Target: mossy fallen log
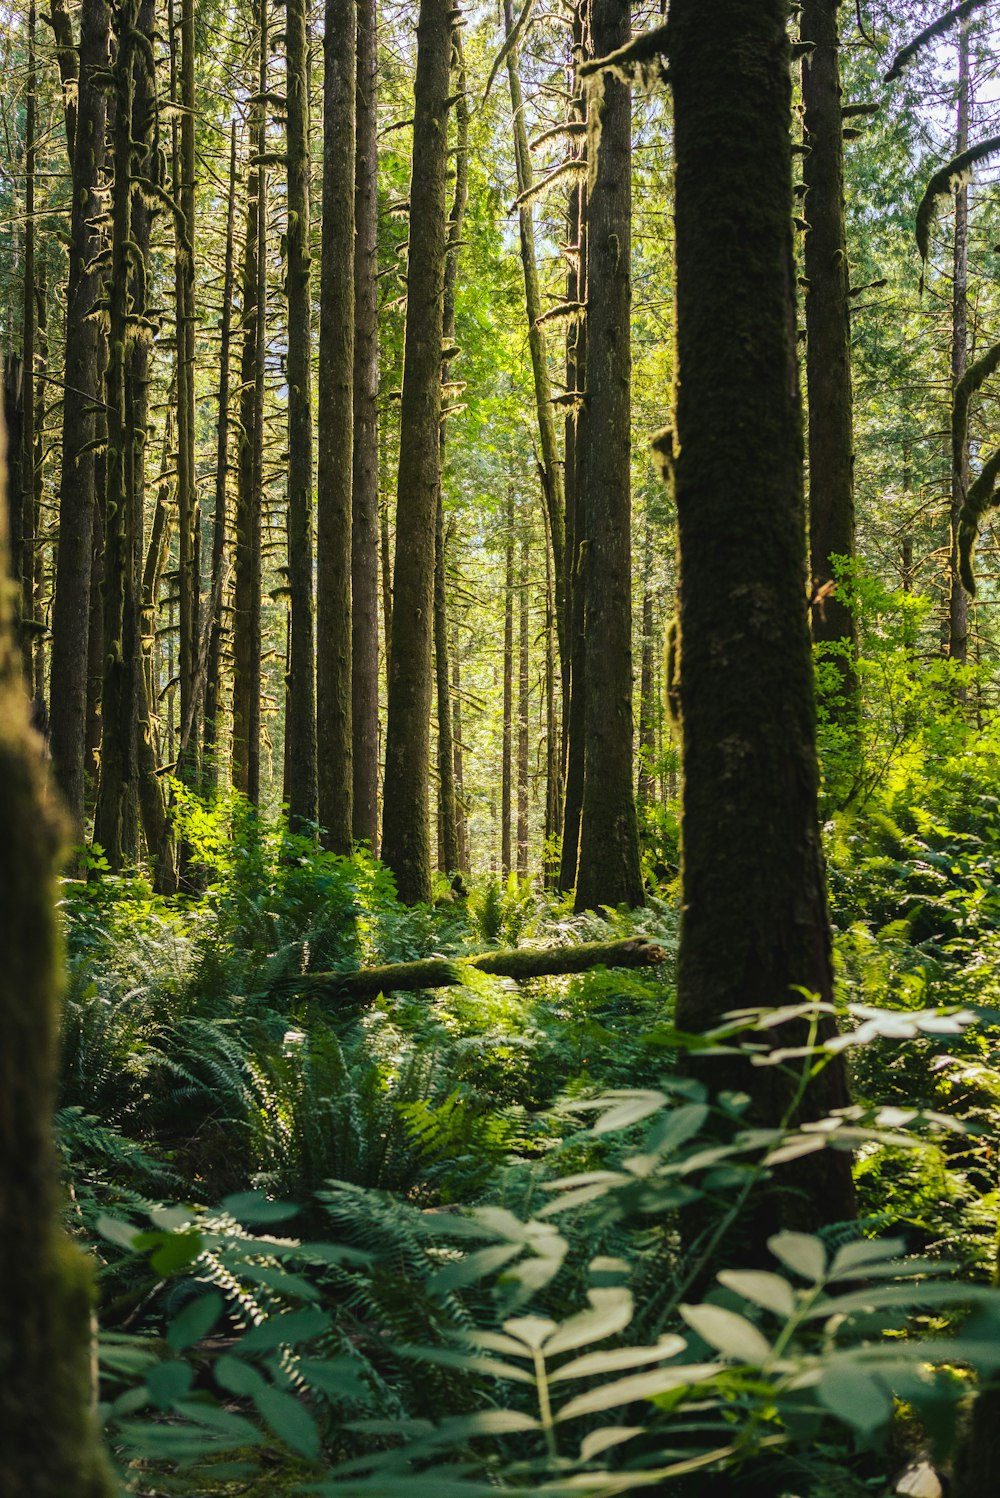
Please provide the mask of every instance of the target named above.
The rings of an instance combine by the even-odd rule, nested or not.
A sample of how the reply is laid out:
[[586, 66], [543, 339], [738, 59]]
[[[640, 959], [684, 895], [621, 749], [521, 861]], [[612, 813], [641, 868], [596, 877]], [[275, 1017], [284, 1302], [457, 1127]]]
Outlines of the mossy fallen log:
[[305, 997], [358, 1003], [373, 1001], [380, 993], [428, 990], [461, 984], [469, 968], [494, 976], [507, 977], [519, 982], [541, 977], [568, 975], [599, 967], [635, 968], [657, 966], [668, 958], [663, 948], [640, 937], [618, 941], [546, 948], [502, 949], [460, 958], [437, 957], [343, 973], [330, 972], [307, 975], [288, 984]]

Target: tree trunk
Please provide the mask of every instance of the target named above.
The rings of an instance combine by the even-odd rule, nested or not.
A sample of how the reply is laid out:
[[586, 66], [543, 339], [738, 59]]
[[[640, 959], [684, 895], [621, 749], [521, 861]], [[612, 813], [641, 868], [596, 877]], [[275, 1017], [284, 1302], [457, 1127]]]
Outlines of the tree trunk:
[[850, 279], [844, 209], [843, 124], [839, 60], [838, 15], [841, 0], [804, 0], [800, 18], [800, 37], [814, 44], [802, 61], [805, 144], [810, 148], [804, 158], [805, 214], [809, 224], [804, 245], [807, 392], [809, 413], [809, 537], [813, 596], [812, 633], [822, 658], [836, 673], [832, 689], [825, 692], [823, 704], [827, 717], [848, 735], [848, 743], [855, 743], [858, 730], [857, 634], [855, 617], [843, 583], [819, 597], [828, 584], [836, 583], [838, 561], [852, 562], [855, 552], [852, 393], [850, 354]]
[[[264, 104], [255, 105], [249, 145], [251, 164], [248, 177], [247, 214], [242, 281], [242, 339], [233, 625], [234, 637], [233, 734], [231, 775], [233, 786], [257, 806], [260, 795], [261, 647], [261, 533], [266, 295], [266, 171], [260, 159], [264, 149]], [[267, 0], [261, 0], [259, 33], [258, 90], [262, 95], [267, 89]]]
[[[288, 0], [286, 26], [287, 50], [287, 320], [288, 445], [287, 482], [288, 568], [291, 641], [286, 713], [287, 778], [286, 795], [290, 827], [302, 830], [317, 820], [316, 673], [312, 506], [313, 444], [311, 394], [312, 382], [309, 119], [306, 0]], [[349, 480], [346, 491], [347, 547], [340, 546], [346, 560], [340, 570], [346, 593], [349, 564]], [[344, 461], [350, 465], [350, 418], [348, 414], [346, 447], [342, 431], [336, 433]], [[353, 107], [353, 56], [349, 67], [350, 93], [346, 99], [348, 115]], [[338, 646], [340, 660], [348, 649], [349, 626]], [[337, 692], [341, 710], [349, 713], [349, 699]], [[353, 338], [353, 315], [347, 320], [347, 339]], [[349, 392], [352, 364], [339, 376], [346, 379]], [[337, 835], [343, 834], [343, 813], [338, 814]], [[327, 47], [327, 56], [332, 65], [336, 49]], [[353, 219], [353, 196], [349, 195], [349, 218]], [[336, 753], [342, 752], [343, 734], [337, 740]], [[353, 158], [348, 179], [353, 186]]]
[[378, 205], [377, 192], [377, 0], [357, 0], [357, 50], [354, 279], [355, 283], [354, 408], [351, 583], [352, 693], [353, 840], [378, 851], [379, 673], [378, 601], [379, 579], [379, 474], [377, 276]]
[[98, 329], [90, 316], [99, 297], [101, 279], [96, 263], [100, 243], [97, 222], [103, 209], [97, 193], [105, 152], [106, 98], [102, 79], [108, 69], [109, 13], [105, 0], [82, 0], [77, 117], [74, 152], [69, 285], [67, 295], [59, 533], [52, 625], [50, 743], [56, 780], [65, 799], [77, 839], [81, 836], [84, 814], [84, 778], [90, 590], [95, 504], [95, 406], [99, 390]]
[[456, 810], [456, 828], [460, 873], [469, 874], [471, 865], [470, 860], [469, 831], [464, 789], [464, 751], [462, 735], [462, 711], [461, 664], [457, 628], [454, 628], [451, 641], [452, 693], [453, 759]]
[[[969, 446], [966, 422], [957, 442], [953, 440], [951, 455], [950, 551], [949, 566], [949, 658], [963, 666], [967, 662], [969, 625], [968, 616], [968, 599], [960, 579], [958, 535], [959, 518], [969, 483]], [[956, 189], [953, 258], [953, 305], [951, 363], [952, 391], [956, 389], [968, 366], [968, 186], [964, 178]], [[956, 155], [968, 149], [971, 102], [969, 39], [967, 29], [962, 25], [959, 36], [959, 85]], [[957, 700], [965, 702], [967, 689], [960, 685], [956, 690]]]
[[658, 709], [655, 681], [656, 635], [652, 571], [653, 547], [651, 522], [647, 513], [644, 545], [642, 623], [639, 720], [639, 763], [637, 789], [637, 801], [640, 808], [650, 807], [655, 799], [655, 785], [656, 733]]
[[19, 454], [20, 486], [11, 492], [12, 506], [20, 511], [20, 552], [16, 559], [19, 564], [21, 587], [21, 646], [25, 685], [31, 698], [44, 691], [43, 681], [34, 679], [34, 638], [30, 626], [35, 622], [35, 550], [36, 546], [35, 503], [35, 327], [36, 315], [35, 292], [35, 207], [36, 95], [37, 82], [35, 57], [36, 19], [35, 0], [30, 0], [28, 12], [28, 70], [25, 112], [25, 216], [22, 361], [23, 417]]
[[237, 178], [237, 147], [235, 117], [231, 123], [229, 184], [220, 340], [216, 469], [212, 546], [212, 591], [213, 605], [210, 618], [210, 638], [206, 673], [203, 736], [203, 785], [207, 794], [216, 794], [219, 782], [218, 746], [221, 709], [221, 668], [223, 621], [223, 575], [226, 563], [227, 492], [229, 473], [229, 418], [232, 312], [235, 277], [235, 213]]
[[[178, 463], [179, 607], [179, 648], [180, 720], [182, 726], [191, 719], [199, 638], [200, 597], [199, 538], [200, 524], [195, 463], [196, 441], [195, 374], [195, 196], [196, 174], [195, 141], [196, 100], [195, 91], [195, 0], [180, 0], [180, 49], [178, 70], [172, 51], [172, 65], [179, 75], [180, 117], [179, 135], [174, 125], [174, 192], [182, 214], [175, 236], [175, 276], [178, 396], [177, 411]], [[178, 777], [193, 784], [196, 776], [198, 738], [192, 733], [177, 765]]]
[[[64, 829], [43, 770], [40, 742], [28, 727], [28, 699], [21, 680], [10, 593], [0, 589], [0, 827], [0, 900], [7, 936], [0, 982], [0, 1215], [0, 1327], [0, 1492], [37, 1498], [111, 1498], [115, 1489], [100, 1446], [91, 1404], [93, 1284], [85, 1256], [69, 1242], [60, 1224], [60, 1164], [51, 1124], [56, 1091], [62, 946], [56, 914], [56, 866]], [[6, 576], [9, 563], [5, 496], [0, 492], [0, 576]]]
[[[673, 465], [679, 532], [680, 594], [680, 692], [684, 762], [682, 884], [677, 1021], [682, 1030], [702, 1031], [732, 1010], [785, 1004], [799, 985], [832, 1002], [831, 942], [817, 814], [817, 771], [811, 651], [803, 576], [805, 549], [802, 422], [798, 388], [789, 121], [791, 88], [786, 0], [718, 0], [708, 27], [700, 0], [673, 0], [670, 19], [676, 153], [677, 360], [676, 443], [661, 435], [659, 451]], [[812, 1156], [793, 1193], [773, 1194], [757, 1228], [775, 1221], [805, 1229], [852, 1217], [854, 1205], [849, 1156], [831, 1150]], [[754, 1120], [776, 1125], [791, 1108], [795, 1084], [777, 1068], [758, 1069], [716, 1058], [705, 1065], [705, 1079], [713, 1089], [750, 1090]], [[848, 1102], [843, 1065], [830, 1063], [806, 1091], [800, 1114], [815, 1119]], [[780, 1046], [802, 1033], [789, 1025], [772, 1033]], [[738, 358], [718, 359], [719, 347], [740, 351]]]
[[359, 90], [357, 56], [358, 16], [355, 0], [327, 0], [325, 29], [323, 213], [319, 387], [319, 491], [317, 545], [317, 731], [322, 750], [319, 760], [319, 817], [325, 847], [344, 856], [350, 854], [353, 836], [352, 605], [353, 452], [356, 434], [353, 406], [355, 376], [355, 283], [356, 107]]
[[[586, 641], [584, 615], [585, 580], [587, 556], [586, 483], [587, 451], [587, 322], [584, 314], [569, 321], [566, 346], [566, 383], [569, 402], [565, 434], [566, 562], [566, 649], [563, 666], [563, 815], [559, 886], [564, 893], [573, 890], [576, 884], [584, 778], [586, 681], [585, 676]], [[571, 187], [567, 227], [567, 253], [571, 259], [567, 279], [567, 303], [583, 308], [587, 300], [587, 182], [584, 178]], [[573, 27], [573, 57], [582, 57], [589, 47], [585, 4], [575, 12]], [[585, 126], [585, 92], [574, 77], [569, 123]], [[580, 160], [587, 161], [586, 143], [581, 146]]]
[[385, 775], [383, 857], [395, 875], [400, 898], [409, 905], [430, 899], [431, 855], [428, 796], [432, 670], [433, 589], [436, 511], [440, 474], [441, 359], [446, 241], [447, 120], [453, 17], [449, 0], [420, 0], [410, 199], [410, 226], [400, 436], [395, 559]]
[[512, 867], [512, 797], [513, 681], [514, 557], [515, 549], [514, 526], [515, 513], [513, 488], [508, 493], [505, 546], [504, 623], [502, 671], [502, 728], [500, 865], [503, 876], [509, 875]]
[[[588, 417], [586, 619], [585, 760], [576, 897], [576, 910], [644, 903], [634, 794], [632, 697], [630, 425], [631, 191], [631, 95], [629, 86], [610, 71], [589, 86], [588, 119], [589, 184], [587, 242]], [[629, 0], [592, 0], [592, 48], [601, 57], [626, 44], [631, 34]]]
[[523, 880], [528, 874], [529, 830], [529, 630], [530, 626], [529, 585], [530, 546], [528, 525], [522, 529], [519, 585], [518, 656], [517, 773], [516, 863], [518, 876]]
[[[542, 322], [543, 306], [536, 259], [533, 205], [522, 200], [532, 187], [532, 171], [518, 67], [518, 48], [512, 48], [508, 54], [507, 65], [513, 121], [516, 176], [519, 205], [520, 246], [539, 438], [541, 478], [550, 546], [553, 560], [557, 627], [561, 658], [564, 652], [566, 586], [565, 579], [566, 525], [563, 468], [559, 456], [545, 330]], [[512, 0], [504, 0], [505, 35], [509, 38], [514, 26]]]
[[562, 826], [561, 766], [556, 685], [557, 664], [556, 637], [556, 607], [551, 549], [546, 536], [546, 615], [545, 646], [546, 736], [546, 811], [544, 835], [544, 882], [546, 890], [555, 890], [558, 886], [559, 860], [553, 851]]

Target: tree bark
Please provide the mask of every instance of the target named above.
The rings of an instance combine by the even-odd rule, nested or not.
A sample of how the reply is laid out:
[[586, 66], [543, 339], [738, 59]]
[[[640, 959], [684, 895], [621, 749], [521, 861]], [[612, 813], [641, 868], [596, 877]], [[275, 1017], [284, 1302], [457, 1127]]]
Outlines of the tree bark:
[[[179, 96], [181, 111], [178, 152], [176, 124], [174, 136], [175, 160], [174, 192], [181, 211], [175, 238], [175, 275], [178, 403], [177, 408], [178, 464], [179, 608], [179, 650], [180, 718], [182, 726], [191, 719], [199, 639], [200, 599], [199, 533], [200, 523], [195, 460], [196, 448], [195, 360], [195, 247], [196, 167], [195, 144], [196, 95], [195, 90], [195, 0], [180, 0]], [[192, 783], [196, 779], [198, 738], [192, 733], [177, 765], [178, 777]]]
[[82, 0], [77, 115], [74, 152], [69, 285], [67, 296], [59, 534], [52, 622], [50, 744], [55, 775], [78, 838], [82, 835], [84, 812], [84, 778], [90, 590], [95, 503], [94, 408], [99, 391], [98, 330], [90, 316], [100, 293], [100, 275], [96, 263], [100, 242], [96, 224], [102, 210], [97, 191], [105, 150], [106, 98], [101, 79], [108, 69], [109, 13], [105, 0]]
[[227, 491], [229, 476], [229, 417], [233, 295], [235, 283], [235, 218], [237, 175], [237, 144], [235, 116], [231, 123], [229, 183], [220, 339], [215, 495], [214, 500], [211, 577], [213, 605], [210, 618], [210, 639], [206, 673], [203, 736], [203, 787], [210, 796], [217, 792], [219, 780], [218, 756], [222, 682], [221, 666], [223, 626], [223, 575], [226, 564]]
[[[56, 913], [56, 868], [65, 828], [43, 769], [41, 743], [28, 727], [28, 698], [21, 680], [10, 593], [0, 589], [0, 857], [0, 899], [7, 935], [0, 981], [0, 1216], [4, 1225], [0, 1243], [0, 1492], [37, 1498], [112, 1498], [114, 1487], [101, 1447], [91, 1406], [93, 1277], [83, 1255], [69, 1241], [60, 1224], [59, 1160], [51, 1124], [56, 1092], [62, 953]], [[0, 576], [6, 576], [9, 563], [5, 495], [0, 494]]]
[[379, 683], [378, 593], [379, 589], [379, 473], [377, 277], [378, 202], [377, 197], [377, 0], [357, 0], [357, 48], [354, 276], [355, 280], [354, 410], [351, 579], [353, 840], [378, 851]]
[[656, 757], [657, 700], [655, 686], [656, 631], [652, 577], [653, 546], [651, 521], [647, 512], [644, 543], [642, 625], [639, 720], [639, 762], [637, 788], [637, 803], [640, 808], [650, 807], [655, 798], [655, 777], [653, 768]]
[[[853, 561], [855, 550], [852, 388], [850, 354], [850, 278], [844, 208], [843, 126], [838, 27], [839, 0], [804, 0], [800, 18], [800, 37], [814, 44], [802, 61], [805, 143], [809, 148], [803, 163], [807, 228], [804, 248], [807, 393], [809, 412], [809, 532], [813, 598], [837, 579], [838, 560]], [[812, 608], [812, 632], [822, 657], [837, 673], [833, 689], [824, 693], [824, 708], [829, 720], [844, 730], [850, 744], [858, 733], [857, 629], [845, 582], [817, 599]]]
[[[950, 660], [966, 665], [968, 650], [968, 599], [960, 578], [958, 531], [960, 514], [970, 480], [968, 431], [966, 423], [959, 439], [951, 444], [951, 474], [948, 640]], [[968, 366], [968, 186], [964, 179], [956, 189], [953, 254], [953, 300], [951, 362], [952, 391], [956, 389]], [[971, 102], [969, 39], [967, 29], [962, 25], [959, 35], [959, 83], [956, 155], [968, 149]], [[963, 685], [956, 688], [956, 699], [964, 702], [967, 694]]]
[[10, 496], [21, 517], [19, 566], [21, 586], [21, 645], [25, 684], [31, 698], [45, 690], [43, 680], [35, 681], [33, 625], [36, 617], [35, 570], [36, 528], [35, 497], [35, 333], [36, 311], [35, 271], [35, 194], [37, 83], [35, 47], [36, 35], [36, 0], [30, 0], [28, 11], [28, 70], [25, 112], [25, 216], [22, 361], [23, 415], [19, 457], [20, 485]]
[[[803, 576], [805, 556], [802, 431], [797, 362], [789, 120], [791, 85], [786, 0], [718, 0], [709, 28], [700, 0], [673, 0], [670, 21], [676, 152], [677, 353], [676, 442], [661, 434], [658, 450], [674, 471], [680, 558], [680, 695], [684, 761], [682, 885], [677, 1021], [683, 1030], [702, 1031], [733, 1010], [785, 1004], [798, 986], [832, 1001], [831, 942], [817, 814], [817, 770], [811, 650]], [[799, 1189], [771, 1197], [757, 1227], [776, 1222], [805, 1229], [852, 1217], [854, 1205], [849, 1156], [831, 1150], [811, 1157], [807, 1174], [788, 1173]], [[752, 1117], [773, 1126], [791, 1109], [795, 1083], [775, 1068], [752, 1069]], [[843, 1065], [832, 1062], [808, 1088], [798, 1116], [816, 1119], [848, 1101]], [[749, 1065], [713, 1059], [704, 1072], [710, 1087], [748, 1089]], [[788, 1042], [792, 1026], [774, 1032], [776, 1045]], [[739, 351], [739, 357], [718, 359], [719, 346]]]
[[514, 570], [515, 548], [514, 525], [515, 513], [513, 488], [508, 491], [505, 544], [504, 625], [502, 674], [502, 745], [501, 768], [501, 843], [500, 862], [502, 875], [506, 877], [512, 869], [512, 785], [514, 636]]
[[517, 774], [516, 865], [518, 877], [525, 880], [528, 874], [529, 832], [529, 642], [530, 615], [529, 594], [530, 539], [527, 524], [522, 528], [518, 594], [518, 696], [517, 719]]
[[448, 0], [420, 0], [410, 199], [410, 225], [393, 602], [385, 776], [383, 858], [395, 875], [400, 898], [409, 905], [431, 898], [431, 851], [428, 797], [432, 668], [433, 592], [436, 508], [440, 477], [441, 356], [446, 242], [447, 121], [452, 37], [452, 9]]
[[[644, 904], [633, 783], [630, 436], [631, 182], [631, 96], [629, 86], [610, 70], [588, 88], [588, 156], [590, 173], [587, 228], [588, 454], [586, 483], [587, 557], [585, 588], [585, 762], [576, 894], [576, 910]], [[605, 56], [628, 42], [631, 34], [629, 0], [592, 0], [592, 46], [596, 56]]]
[[353, 771], [352, 684], [353, 459], [356, 430], [353, 408], [355, 376], [355, 289], [356, 107], [359, 89], [357, 55], [358, 15], [355, 0], [327, 0], [325, 28], [323, 214], [319, 383], [319, 489], [317, 547], [317, 733], [322, 750], [318, 767], [319, 817], [325, 847], [344, 856], [351, 852], [353, 833]]
[[373, 1001], [380, 993], [412, 991], [452, 986], [463, 982], [462, 969], [471, 967], [477, 971], [522, 982], [541, 977], [572, 974], [587, 971], [597, 966], [632, 968], [657, 966], [669, 960], [664, 949], [639, 937], [608, 943], [582, 943], [565, 947], [498, 950], [459, 958], [433, 958], [346, 973], [313, 974], [289, 981], [288, 986], [306, 997], [327, 998], [358, 1002]]
[[[317, 821], [316, 653], [314, 645], [313, 508], [312, 355], [311, 318], [309, 119], [306, 0], [288, 0], [286, 22], [287, 56], [286, 103], [288, 228], [286, 284], [288, 331], [287, 363], [288, 403], [287, 521], [288, 531], [288, 576], [291, 632], [286, 707], [287, 777], [285, 791], [290, 826], [301, 831]], [[350, 462], [350, 425], [348, 416], [346, 448], [340, 447], [346, 463]], [[342, 570], [345, 592], [350, 563]], [[353, 58], [349, 109], [353, 107]], [[353, 337], [353, 318], [347, 337]], [[348, 212], [353, 219], [353, 198]], [[353, 185], [353, 159], [349, 178]], [[347, 365], [348, 389], [351, 367]]]

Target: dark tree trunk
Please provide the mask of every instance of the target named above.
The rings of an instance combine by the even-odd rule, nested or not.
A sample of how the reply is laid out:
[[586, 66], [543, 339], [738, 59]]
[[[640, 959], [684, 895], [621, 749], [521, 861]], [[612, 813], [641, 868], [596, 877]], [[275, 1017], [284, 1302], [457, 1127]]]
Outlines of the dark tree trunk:
[[227, 493], [229, 474], [229, 419], [232, 311], [235, 277], [235, 213], [237, 178], [237, 147], [235, 117], [231, 124], [229, 184], [222, 309], [221, 313], [216, 468], [212, 542], [212, 599], [209, 646], [206, 672], [203, 739], [203, 786], [210, 795], [217, 791], [219, 779], [218, 749], [222, 683], [221, 678], [224, 573], [226, 564]]
[[[51, 1124], [56, 1092], [62, 945], [56, 914], [56, 867], [64, 828], [43, 768], [40, 742], [28, 727], [28, 699], [21, 679], [11, 597], [6, 587], [0, 593], [0, 899], [6, 936], [0, 983], [0, 1173], [0, 1383], [0, 1493], [38, 1498], [112, 1498], [114, 1486], [101, 1449], [91, 1405], [92, 1277], [84, 1256], [68, 1241], [61, 1226], [60, 1164]], [[9, 565], [5, 495], [0, 491], [0, 577], [6, 577]]]
[[544, 835], [545, 845], [543, 874], [546, 889], [558, 888], [559, 864], [553, 850], [562, 826], [562, 787], [556, 682], [557, 670], [556, 627], [556, 607], [551, 549], [546, 538], [546, 619], [545, 642], [546, 740], [546, 811]]
[[454, 628], [451, 641], [452, 691], [453, 760], [456, 809], [456, 827], [460, 872], [468, 874], [470, 870], [469, 832], [464, 789], [464, 757], [462, 733], [462, 709], [461, 664], [457, 629]]
[[[439, 861], [442, 871], [453, 874], [460, 868], [454, 771], [454, 752], [448, 631], [446, 549], [452, 527], [445, 528], [442, 488], [439, 484], [436, 509], [434, 595], [434, 648], [437, 724], [438, 804], [440, 838]], [[456, 33], [454, 64], [456, 102], [455, 187], [449, 223], [449, 241], [446, 255], [442, 331], [443, 356], [442, 371], [444, 405], [447, 409], [449, 394], [461, 388], [450, 376], [457, 349], [454, 345], [459, 253], [468, 196], [469, 105], [466, 90], [467, 81], [460, 33]], [[441, 473], [445, 468], [447, 420], [441, 420]]]
[[644, 546], [642, 624], [639, 718], [639, 762], [637, 788], [637, 802], [640, 807], [651, 806], [655, 798], [655, 785], [656, 733], [658, 714], [655, 681], [655, 666], [657, 638], [652, 581], [652, 526], [647, 514]]
[[317, 733], [322, 750], [318, 766], [319, 815], [325, 847], [338, 854], [350, 854], [353, 834], [352, 607], [353, 457], [356, 432], [353, 409], [355, 370], [355, 240], [357, 56], [358, 16], [355, 0], [327, 0], [325, 28], [323, 214], [319, 388], [319, 433], [317, 563]]
[[379, 642], [378, 633], [379, 533], [377, 258], [377, 0], [358, 0], [357, 52], [354, 275], [355, 283], [354, 410], [351, 585], [353, 828], [353, 839], [377, 852], [378, 836], [379, 698]]
[[109, 13], [105, 0], [82, 0], [79, 55], [80, 60], [74, 158], [69, 284], [67, 297], [59, 535], [52, 623], [50, 743], [56, 780], [67, 804], [77, 838], [81, 837], [84, 812], [84, 779], [90, 591], [95, 503], [94, 408], [99, 392], [98, 329], [90, 315], [100, 294], [100, 275], [95, 263], [99, 248], [97, 222], [103, 208], [96, 194], [105, 152], [106, 98], [102, 81], [108, 67]]
[[[287, 380], [288, 384], [288, 451], [287, 482], [288, 569], [291, 641], [286, 713], [287, 778], [285, 789], [290, 826], [301, 829], [317, 820], [316, 655], [314, 644], [313, 510], [311, 281], [310, 252], [309, 116], [306, 0], [290, 0], [287, 9], [287, 178], [288, 216], [286, 281], [288, 318]], [[353, 57], [349, 69], [351, 81], [347, 113], [353, 108]], [[340, 445], [345, 461], [350, 464], [350, 419], [346, 447]], [[349, 562], [342, 570], [346, 590]], [[351, 367], [348, 363], [346, 376], [350, 390]], [[349, 696], [340, 708], [349, 713]], [[346, 523], [349, 531], [349, 485]], [[353, 159], [350, 165], [350, 181], [353, 186]], [[354, 334], [350, 317], [348, 339]], [[338, 837], [344, 817], [338, 817]], [[340, 643], [341, 658], [348, 645]], [[348, 215], [353, 218], [353, 196]], [[345, 555], [349, 560], [349, 533]]]
[[[43, 680], [34, 680], [34, 639], [30, 627], [36, 619], [35, 577], [36, 522], [35, 505], [35, 334], [36, 312], [35, 283], [35, 172], [36, 140], [36, 92], [37, 84], [35, 54], [36, 24], [35, 0], [30, 0], [28, 15], [28, 70], [25, 112], [25, 218], [22, 357], [23, 361], [23, 421], [19, 446], [19, 487], [11, 492], [12, 509], [20, 511], [20, 548], [16, 555], [20, 570], [22, 631], [21, 644], [25, 685], [31, 697], [44, 691]], [[8, 433], [8, 440], [13, 448], [14, 437]]]
[[[817, 771], [811, 649], [804, 587], [805, 525], [802, 473], [803, 446], [797, 363], [789, 120], [791, 89], [786, 0], [718, 0], [708, 27], [701, 0], [674, 0], [670, 16], [676, 155], [677, 370], [675, 483], [680, 559], [680, 691], [684, 764], [682, 886], [677, 1021], [684, 1030], [701, 1031], [732, 1010], [783, 1005], [799, 986], [832, 1001], [831, 943], [817, 814]], [[852, 1217], [854, 1205], [849, 1156], [831, 1150], [812, 1156], [793, 1193], [773, 1194], [757, 1228], [776, 1220], [805, 1229]], [[752, 1069], [752, 1115], [761, 1122], [778, 1124], [791, 1108], [795, 1083], [776, 1068]], [[843, 1066], [831, 1063], [807, 1090], [800, 1113], [815, 1119], [848, 1102]], [[748, 1090], [749, 1066], [714, 1059], [704, 1067], [710, 1087]], [[709, 332], [742, 356], [719, 361], [717, 338]], [[788, 1028], [774, 1033], [779, 1045], [791, 1039]], [[664, 434], [659, 449], [669, 458], [671, 439]]]
[[[266, 172], [260, 160], [264, 147], [264, 105], [256, 105], [250, 135], [251, 166], [248, 179], [247, 216], [242, 279], [242, 345], [233, 619], [234, 655], [232, 784], [256, 806], [260, 795], [261, 646], [261, 530], [266, 289]], [[267, 85], [266, 0], [261, 0], [259, 39], [258, 88], [263, 95]]]
[[[844, 209], [843, 125], [839, 57], [838, 18], [840, 0], [805, 0], [800, 17], [800, 37], [814, 44], [802, 61], [805, 143], [809, 148], [802, 167], [806, 187], [805, 214], [809, 225], [804, 246], [807, 389], [809, 413], [809, 531], [813, 597], [836, 579], [837, 560], [853, 561], [855, 550], [852, 394], [850, 355], [850, 279]], [[857, 635], [854, 613], [841, 585], [819, 598], [812, 608], [812, 636], [836, 674], [835, 685], [824, 696], [825, 713], [854, 740], [858, 731]]]
[[[195, 0], [180, 0], [180, 27], [179, 79], [180, 125], [174, 134], [174, 193], [182, 211], [175, 238], [175, 284], [177, 340], [177, 384], [179, 587], [179, 648], [180, 720], [182, 726], [192, 719], [199, 636], [200, 600], [199, 535], [200, 525], [195, 462], [196, 442], [195, 375], [195, 202], [196, 172], [195, 139], [196, 102], [195, 91]], [[192, 784], [196, 778], [198, 737], [192, 732], [178, 760], [177, 775]]]
[[432, 671], [433, 592], [436, 510], [440, 477], [441, 358], [446, 241], [447, 124], [453, 16], [449, 0], [420, 0], [410, 200], [410, 224], [394, 580], [384, 798], [383, 858], [395, 875], [400, 898], [409, 905], [430, 899], [431, 853], [428, 797]]
[[25, 395], [24, 363], [16, 354], [7, 354], [3, 366], [3, 403], [4, 425], [7, 436], [5, 491], [7, 497], [10, 581], [13, 586], [15, 626], [23, 652], [23, 638], [21, 627], [23, 619], [24, 495], [23, 457], [24, 451]]
[[[629, 86], [611, 71], [590, 88], [588, 115], [589, 194], [587, 232], [588, 370], [587, 561], [585, 586], [586, 650], [585, 767], [576, 894], [577, 910], [643, 903], [633, 776], [631, 593], [630, 394], [631, 223], [631, 99]], [[626, 44], [631, 34], [629, 0], [592, 0], [592, 48], [601, 57]]]

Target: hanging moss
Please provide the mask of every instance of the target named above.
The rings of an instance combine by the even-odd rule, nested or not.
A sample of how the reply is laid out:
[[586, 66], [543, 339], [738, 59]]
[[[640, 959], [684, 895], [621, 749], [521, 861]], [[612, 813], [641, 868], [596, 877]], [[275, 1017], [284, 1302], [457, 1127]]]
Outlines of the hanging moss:
[[981, 516], [1000, 503], [1000, 491], [997, 486], [1000, 475], [1000, 448], [989, 459], [968, 489], [959, 517], [958, 540], [960, 574], [963, 585], [971, 596], [975, 596], [976, 588], [972, 562], [972, 556], [978, 536], [978, 522]]
[[948, 11], [919, 33], [912, 41], [897, 52], [890, 67], [885, 76], [885, 82], [894, 81], [902, 76], [914, 63], [920, 51], [932, 42], [945, 34], [953, 27], [965, 23], [976, 9], [985, 4], [988, 0], [964, 0], [962, 3]]
[[934, 173], [929, 182], [917, 210], [915, 229], [917, 243], [921, 258], [925, 263], [928, 259], [931, 227], [940, 204], [963, 185], [971, 181], [973, 166], [1000, 151], [1000, 137], [990, 137], [956, 156]]

